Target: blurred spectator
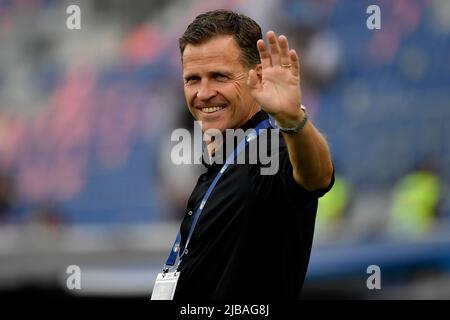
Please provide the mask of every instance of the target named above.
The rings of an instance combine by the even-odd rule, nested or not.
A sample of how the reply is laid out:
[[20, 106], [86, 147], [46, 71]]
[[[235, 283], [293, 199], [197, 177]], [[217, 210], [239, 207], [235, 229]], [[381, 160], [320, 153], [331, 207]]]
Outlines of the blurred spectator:
[[323, 88], [334, 82], [339, 72], [339, 67], [341, 63], [341, 45], [338, 39], [331, 33], [321, 32], [316, 32], [311, 38], [303, 54], [303, 62], [302, 69], [303, 73], [302, 77], [304, 77], [316, 87]]
[[424, 236], [433, 231], [438, 215], [438, 209], [441, 198], [441, 183], [435, 166], [433, 160], [427, 160], [420, 163], [417, 169], [409, 173], [398, 181], [395, 186], [393, 192], [389, 220], [389, 233], [395, 237], [419, 237]]
[[333, 237], [339, 231], [342, 221], [347, 215], [351, 197], [351, 188], [345, 177], [341, 174], [336, 173], [335, 176], [335, 180], [333, 188], [329, 192], [319, 199], [317, 216], [316, 220], [317, 232], [321, 234], [318, 236], [322, 239], [324, 238]]

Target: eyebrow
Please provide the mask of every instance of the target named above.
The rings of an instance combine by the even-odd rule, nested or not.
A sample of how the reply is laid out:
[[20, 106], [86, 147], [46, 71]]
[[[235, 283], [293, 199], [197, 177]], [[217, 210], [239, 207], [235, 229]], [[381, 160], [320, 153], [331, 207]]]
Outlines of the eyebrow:
[[[216, 71], [211, 71], [207, 73], [208, 77], [215, 76], [221, 74], [219, 75], [224, 75], [230, 77], [231, 77], [232, 73], [228, 71], [218, 70], [214, 70]], [[188, 79], [194, 77], [199, 77], [201, 76], [197, 73], [193, 72], [194, 73], [187, 73], [184, 77], [184, 79]]]

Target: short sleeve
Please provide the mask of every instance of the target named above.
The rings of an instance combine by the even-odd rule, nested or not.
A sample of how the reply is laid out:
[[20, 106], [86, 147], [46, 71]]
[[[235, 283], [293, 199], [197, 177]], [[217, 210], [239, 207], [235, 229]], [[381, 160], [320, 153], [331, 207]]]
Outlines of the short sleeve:
[[[253, 166], [250, 172], [250, 179], [251, 185], [254, 191], [263, 196], [267, 196], [276, 197], [281, 200], [286, 200], [289, 202], [296, 202], [301, 199], [305, 200], [316, 199], [321, 197], [331, 189], [334, 183], [334, 168], [332, 178], [327, 188], [313, 191], [312, 192], [307, 190], [296, 182], [293, 175], [293, 168], [290, 162], [288, 151], [286, 146], [280, 146], [278, 156], [278, 169], [274, 175], [263, 175], [261, 169], [262, 165]], [[276, 153], [273, 153], [272, 159], [276, 159]]]

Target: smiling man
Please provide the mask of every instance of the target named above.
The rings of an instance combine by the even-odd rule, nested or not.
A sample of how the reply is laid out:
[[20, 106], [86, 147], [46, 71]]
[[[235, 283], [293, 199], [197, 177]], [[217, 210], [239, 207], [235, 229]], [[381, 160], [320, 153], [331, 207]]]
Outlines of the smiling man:
[[253, 97], [246, 82], [249, 70], [242, 62], [240, 49], [232, 35], [219, 35], [201, 45], [186, 45], [183, 54], [183, 74], [185, 85], [185, 95], [189, 109], [196, 120], [202, 121], [203, 130], [216, 129], [223, 131], [227, 129], [235, 129], [240, 127], [259, 111], [259, 104]]
[[[267, 32], [267, 43], [263, 42], [260, 26], [247, 16], [224, 10], [217, 10], [197, 16], [179, 40], [183, 67], [184, 91], [188, 107], [194, 118], [202, 123], [203, 130], [217, 129], [223, 132], [227, 129], [255, 129], [258, 133], [261, 128], [276, 130], [279, 144], [267, 143], [270, 153], [277, 153], [279, 157], [279, 170], [273, 175], [261, 175], [259, 163], [231, 164], [204, 163], [206, 170], [200, 177], [189, 199], [180, 232], [166, 266], [174, 266], [174, 251], [179, 255], [179, 263], [175, 277], [177, 282], [174, 300], [212, 300], [254, 298], [271, 299], [298, 299], [305, 276], [311, 249], [318, 198], [330, 189], [334, 180], [333, 168], [327, 142], [309, 120], [301, 99], [299, 59], [295, 51], [290, 50], [286, 36], [277, 37], [273, 31]], [[240, 152], [224, 144], [213, 148], [224, 148], [226, 158]], [[276, 121], [279, 131], [270, 127], [268, 114]], [[248, 148], [243, 140], [244, 148]]]

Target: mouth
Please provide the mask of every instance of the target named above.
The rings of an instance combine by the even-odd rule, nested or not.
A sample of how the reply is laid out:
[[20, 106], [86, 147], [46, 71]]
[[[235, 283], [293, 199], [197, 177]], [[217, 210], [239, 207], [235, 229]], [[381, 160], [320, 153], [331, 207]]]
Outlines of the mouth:
[[198, 108], [202, 113], [211, 114], [215, 113], [224, 109], [226, 107], [222, 106], [214, 106], [212, 107], [206, 107]]

